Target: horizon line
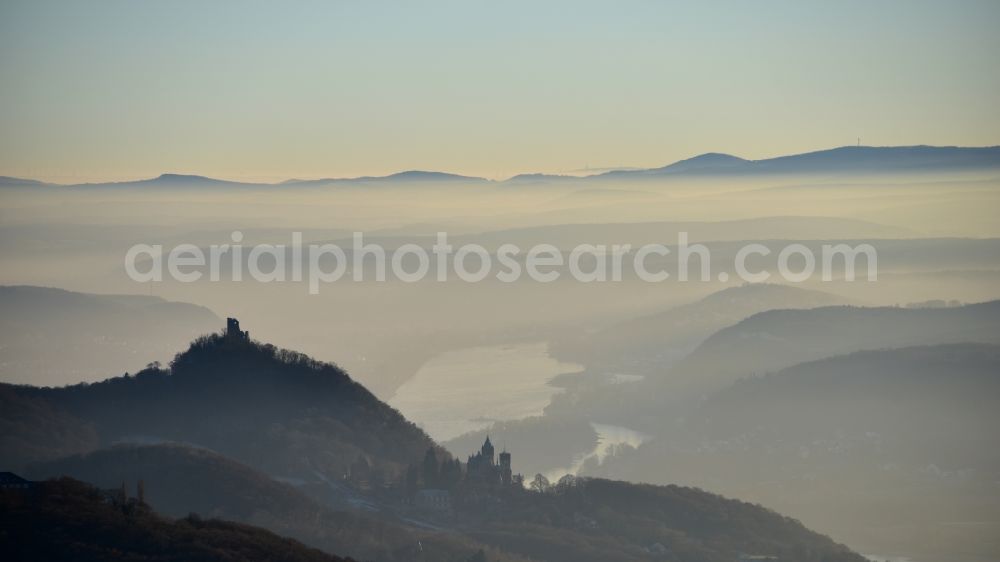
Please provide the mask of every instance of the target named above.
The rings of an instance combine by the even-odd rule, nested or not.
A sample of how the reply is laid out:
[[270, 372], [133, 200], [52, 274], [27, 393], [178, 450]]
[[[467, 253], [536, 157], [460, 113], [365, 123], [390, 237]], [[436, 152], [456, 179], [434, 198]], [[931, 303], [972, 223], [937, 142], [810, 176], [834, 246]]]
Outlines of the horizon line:
[[[198, 179], [218, 182], [260, 186], [293, 186], [297, 184], [331, 182], [357, 182], [385, 180], [409, 174], [448, 176], [454, 181], [467, 180], [480, 182], [501, 183], [522, 177], [539, 176], [552, 178], [581, 179], [604, 176], [618, 172], [642, 172], [662, 169], [680, 163], [707, 156], [723, 156], [735, 158], [748, 163], [764, 162], [781, 158], [800, 156], [846, 149], [896, 149], [919, 148], [956, 149], [1000, 149], [1000, 145], [967, 146], [918, 144], [914, 145], [863, 145], [858, 144], [836, 146], [829, 148], [785, 154], [756, 159], [747, 159], [724, 152], [710, 151], [697, 154], [655, 167], [622, 166], [608, 167], [585, 167], [572, 170], [552, 172], [522, 172], [499, 178], [492, 178], [444, 171], [413, 168], [388, 173], [383, 175], [331, 176], [310, 178], [292, 177], [270, 182], [247, 180], [245, 176], [235, 180], [233, 176], [215, 176], [192, 172], [163, 172], [154, 176], [140, 176], [129, 179], [59, 183], [37, 179], [25, 176], [0, 174], [0, 178], [57, 187], [127, 184], [153, 181], [164, 178], [175, 177], [181, 179]], [[592, 169], [593, 174], [574, 174], [570, 172], [584, 172]]]

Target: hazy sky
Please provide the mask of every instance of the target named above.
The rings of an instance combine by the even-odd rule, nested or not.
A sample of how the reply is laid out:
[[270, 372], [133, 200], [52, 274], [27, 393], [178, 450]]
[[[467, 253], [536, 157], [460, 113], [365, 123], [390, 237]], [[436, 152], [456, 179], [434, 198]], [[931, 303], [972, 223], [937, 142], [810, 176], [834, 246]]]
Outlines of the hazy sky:
[[723, 2], [604, 1], [406, 2], [349, 1], [273, 2], [0, 0], [0, 174], [63, 181], [137, 178], [169, 171], [232, 178], [272, 179], [381, 174], [407, 169], [434, 169], [495, 177], [530, 171], [562, 171], [591, 166], [655, 166], [710, 150], [756, 158], [862, 142], [873, 145], [925, 144], [1000, 145], [1000, 2], [837, 1]]

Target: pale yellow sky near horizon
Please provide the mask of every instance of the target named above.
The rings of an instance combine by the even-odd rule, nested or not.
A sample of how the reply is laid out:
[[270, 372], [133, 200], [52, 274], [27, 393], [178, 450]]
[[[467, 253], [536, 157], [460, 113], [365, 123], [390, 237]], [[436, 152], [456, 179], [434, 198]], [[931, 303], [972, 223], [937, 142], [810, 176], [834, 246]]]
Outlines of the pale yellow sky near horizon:
[[566, 172], [587, 167], [656, 167], [705, 152], [721, 152], [757, 159], [855, 144], [984, 146], [1000, 144], [1000, 112], [997, 108], [1000, 4], [988, 1], [945, 3], [910, 1], [811, 3], [795, 2], [514, 2], [501, 5], [472, 2], [304, 2], [291, 7], [278, 3], [4, 1], [0, 15], [0, 174], [62, 183], [150, 178], [165, 172], [257, 181], [387, 174], [410, 169], [435, 170], [499, 179], [526, 172]]

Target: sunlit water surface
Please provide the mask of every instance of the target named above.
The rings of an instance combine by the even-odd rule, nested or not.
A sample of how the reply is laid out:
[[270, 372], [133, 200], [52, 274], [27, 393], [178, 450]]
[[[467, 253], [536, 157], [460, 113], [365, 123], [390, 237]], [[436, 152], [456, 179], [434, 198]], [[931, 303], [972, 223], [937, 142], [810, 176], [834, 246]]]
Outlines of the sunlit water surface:
[[415, 422], [437, 441], [442, 442], [467, 432], [488, 427], [494, 421], [516, 420], [539, 414], [560, 389], [549, 385], [549, 381], [557, 375], [581, 371], [580, 365], [559, 362], [548, 356], [546, 343], [527, 343], [523, 344], [469, 348], [444, 353], [424, 364], [414, 377], [401, 386], [389, 403], [409, 419]]

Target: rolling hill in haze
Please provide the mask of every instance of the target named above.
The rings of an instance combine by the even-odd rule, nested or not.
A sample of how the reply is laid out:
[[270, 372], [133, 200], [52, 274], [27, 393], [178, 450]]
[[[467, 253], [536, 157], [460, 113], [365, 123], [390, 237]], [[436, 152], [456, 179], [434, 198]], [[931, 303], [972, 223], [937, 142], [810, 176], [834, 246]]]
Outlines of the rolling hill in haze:
[[750, 556], [784, 560], [820, 560], [862, 562], [864, 558], [824, 537], [807, 530], [798, 522], [756, 505], [722, 498], [697, 489], [678, 486], [655, 486], [600, 479], [577, 479], [556, 486], [551, 492], [523, 494], [510, 500], [505, 508], [489, 514], [473, 513], [470, 517], [473, 524], [467, 532], [471, 537], [536, 559], [597, 562], [609, 560], [675, 560], [679, 561], [716, 560], [720, 562]]
[[100, 295], [74, 292], [45, 287], [23, 286], [0, 286], [0, 375], [1, 381], [42, 385], [58, 385], [105, 378], [110, 374], [138, 370], [153, 361], [164, 361], [197, 336], [212, 331], [221, 321], [212, 311], [200, 306], [141, 295]]
[[490, 181], [483, 178], [467, 176], [443, 172], [415, 170], [410, 170], [382, 176], [368, 176], [353, 178], [334, 178], [311, 180], [302, 180], [286, 183], [286, 185], [320, 185], [334, 183], [354, 183], [376, 185], [381, 184], [404, 183], [438, 182], [451, 183], [484, 183]]
[[[879, 433], [880, 451], [900, 462], [922, 466], [933, 464], [946, 471], [973, 466], [1000, 472], [1000, 452], [988, 445], [993, 435], [988, 429], [1000, 422], [1000, 345], [959, 343], [954, 344], [865, 351], [799, 364], [770, 375], [746, 379], [710, 397], [690, 424], [699, 426], [697, 433], [711, 439], [724, 439], [752, 428], [756, 438], [776, 443], [804, 443], [818, 439], [833, 440], [845, 435], [863, 438], [868, 431]], [[789, 419], [799, 420], [794, 424], [784, 423]]]
[[101, 444], [94, 425], [52, 405], [45, 398], [24, 396], [15, 386], [0, 384], [0, 465], [7, 470], [20, 471], [33, 462], [42, 461], [94, 450]]
[[665, 311], [620, 322], [592, 333], [583, 334], [576, 339], [559, 341], [552, 345], [552, 353], [562, 360], [583, 364], [590, 370], [601, 370], [632, 373], [663, 369], [690, 352], [705, 339], [717, 331], [754, 314], [773, 309], [804, 309], [835, 305], [847, 304], [848, 300], [830, 293], [785, 285], [769, 284], [746, 284], [715, 292], [696, 302], [676, 307]]
[[0, 188], [13, 187], [24, 187], [31, 188], [49, 186], [55, 185], [40, 181], [6, 176], [0, 176]]
[[867, 552], [893, 551], [918, 560], [992, 560], [1000, 550], [1000, 497], [995, 484], [1000, 475], [1000, 455], [996, 447], [995, 429], [1000, 425], [1000, 345], [961, 343], [863, 351], [795, 365], [765, 376], [744, 379], [710, 395], [677, 426], [666, 428], [660, 437], [586, 470], [587, 474], [649, 482], [683, 482], [758, 501], [821, 528]]
[[798, 363], [861, 350], [953, 343], [1000, 343], [1000, 300], [946, 308], [852, 307], [848, 306], [815, 308], [806, 310], [771, 310], [754, 315], [709, 337], [693, 352], [655, 380], [647, 379], [652, 384], [664, 387], [689, 384], [698, 388], [717, 388], [731, 383], [740, 378], [775, 371]]
[[92, 186], [130, 188], [163, 188], [174, 189], [207, 188], [259, 187], [267, 184], [247, 183], [223, 180], [197, 175], [169, 173], [164, 173], [155, 178], [140, 180], [120, 182], [105, 184], [83, 184], [79, 187], [88, 187]]

